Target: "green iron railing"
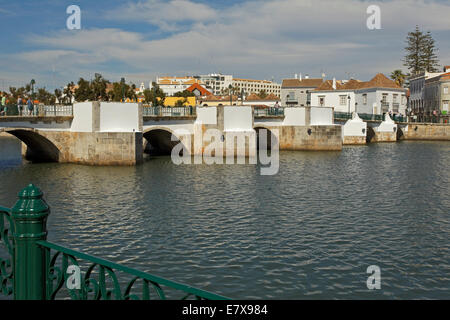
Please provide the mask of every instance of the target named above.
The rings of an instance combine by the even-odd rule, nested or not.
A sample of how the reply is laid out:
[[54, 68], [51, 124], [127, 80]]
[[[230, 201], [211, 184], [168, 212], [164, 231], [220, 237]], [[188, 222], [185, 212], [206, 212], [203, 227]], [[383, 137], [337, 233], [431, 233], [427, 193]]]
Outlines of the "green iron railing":
[[2, 116], [42, 116], [46, 117], [53, 116], [73, 116], [73, 105], [33, 105], [33, 110], [29, 110], [26, 104], [19, 106], [17, 104], [13, 105], [6, 105], [6, 114]]
[[[63, 298], [69, 298], [79, 300], [128, 300], [171, 299], [224, 300], [228, 298], [216, 294], [172, 281], [80, 252], [63, 247], [47, 241], [46, 221], [51, 210], [43, 198], [43, 193], [33, 185], [29, 185], [19, 193], [19, 199], [12, 209], [0, 207], [0, 238], [7, 250], [5, 259], [0, 254], [0, 273], [1, 293], [7, 296], [12, 296], [17, 300], [53, 300]], [[169, 297], [165, 291], [175, 292]], [[119, 280], [119, 274], [125, 278]]]
[[195, 116], [196, 114], [196, 108], [191, 106], [185, 107], [165, 107], [157, 106], [155, 107], [143, 107], [143, 116], [167, 117], [191, 116]]
[[279, 108], [274, 107], [270, 107], [268, 108], [255, 108], [254, 113], [255, 116], [284, 116], [284, 107], [277, 107]]
[[[384, 121], [386, 117], [384, 116], [386, 115], [370, 114], [358, 113], [359, 118], [363, 120], [370, 121]], [[353, 114], [352, 113], [340, 112], [334, 112], [334, 115], [335, 119], [343, 120], [347, 120], [352, 119]], [[407, 118], [402, 116], [392, 115], [391, 118], [396, 122], [407, 122]]]
[[14, 254], [14, 248], [10, 233], [13, 233], [14, 227], [11, 218], [11, 210], [7, 208], [0, 207], [0, 240], [5, 248], [7, 252], [1, 252], [0, 259], [0, 286], [1, 291], [0, 293], [6, 296], [9, 296], [13, 294], [13, 270], [12, 266]]

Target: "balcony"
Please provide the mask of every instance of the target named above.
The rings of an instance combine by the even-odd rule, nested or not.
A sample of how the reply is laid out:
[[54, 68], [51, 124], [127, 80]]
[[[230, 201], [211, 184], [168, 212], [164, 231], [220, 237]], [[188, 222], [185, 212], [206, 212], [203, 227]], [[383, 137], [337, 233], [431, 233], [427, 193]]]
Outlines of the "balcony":
[[389, 103], [385, 102], [382, 102], [381, 105], [381, 109], [382, 113], [386, 113], [389, 112]]
[[398, 113], [399, 112], [399, 108], [400, 104], [398, 103], [393, 103], [393, 111], [394, 113]]

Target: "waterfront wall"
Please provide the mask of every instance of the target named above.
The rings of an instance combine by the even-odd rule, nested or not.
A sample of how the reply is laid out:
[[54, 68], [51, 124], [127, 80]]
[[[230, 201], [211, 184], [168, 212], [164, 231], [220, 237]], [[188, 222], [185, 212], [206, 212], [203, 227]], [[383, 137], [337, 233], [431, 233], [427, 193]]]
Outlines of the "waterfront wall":
[[327, 125], [317, 126], [311, 125], [313, 126], [283, 126], [279, 128], [280, 132], [279, 138], [280, 150], [294, 150], [317, 151], [338, 151], [342, 150], [342, 127], [338, 125]]
[[446, 141], [450, 141], [450, 125], [442, 124], [417, 124], [411, 123], [399, 129], [399, 133], [398, 140], [417, 140]]

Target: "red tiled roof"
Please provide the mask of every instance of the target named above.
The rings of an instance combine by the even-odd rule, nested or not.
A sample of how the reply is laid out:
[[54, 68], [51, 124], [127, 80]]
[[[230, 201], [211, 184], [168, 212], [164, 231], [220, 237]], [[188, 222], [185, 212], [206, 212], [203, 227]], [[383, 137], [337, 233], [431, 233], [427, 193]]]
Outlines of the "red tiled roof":
[[267, 101], [274, 100], [280, 100], [280, 98], [274, 94], [272, 93], [268, 95], [264, 98], [262, 98], [258, 95], [253, 93], [248, 96], [247, 96], [246, 100], [249, 101], [254, 101], [263, 100]]
[[320, 86], [323, 82], [322, 78], [318, 79], [305, 79], [301, 80], [297, 79], [284, 79], [282, 83], [282, 88], [316, 88]]
[[187, 91], [192, 92], [196, 89], [200, 91], [201, 96], [211, 96], [212, 94], [212, 93], [197, 83], [192, 84], [190, 87], [186, 89]]
[[[230, 96], [220, 96], [210, 95], [203, 99], [204, 103], [206, 101], [223, 101], [225, 102], [230, 101]], [[234, 100], [232, 101], [237, 101], [238, 99], [238, 97], [233, 95], [232, 99]]]
[[[343, 85], [340, 81], [336, 81], [336, 90], [354, 90], [372, 88], [388, 88], [403, 89], [395, 83], [395, 81], [389, 79], [383, 74], [379, 73], [373, 78], [369, 81], [365, 82], [362, 82], [358, 80], [352, 79], [347, 82]], [[315, 91], [326, 91], [333, 90], [332, 85], [332, 80], [326, 80], [322, 85], [318, 87]]]
[[368, 82], [363, 82], [363, 84], [360, 88], [377, 88], [375, 87], [384, 88], [397, 88], [401, 89], [401, 87], [392, 80], [388, 79], [384, 74], [380, 73], [378, 73], [373, 79]]

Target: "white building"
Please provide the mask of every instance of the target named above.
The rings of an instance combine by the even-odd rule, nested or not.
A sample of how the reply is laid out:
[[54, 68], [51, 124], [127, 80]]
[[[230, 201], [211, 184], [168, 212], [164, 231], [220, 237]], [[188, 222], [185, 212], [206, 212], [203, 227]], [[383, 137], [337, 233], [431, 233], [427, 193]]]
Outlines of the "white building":
[[194, 84], [198, 84], [204, 86], [202, 81], [193, 77], [159, 77], [156, 79], [156, 83], [164, 93], [168, 96], [174, 96], [177, 92], [182, 92]]
[[336, 112], [354, 112], [372, 114], [381, 114], [391, 112], [394, 114], [406, 114], [407, 103], [406, 94], [407, 90], [397, 85], [396, 83], [380, 73], [375, 76], [371, 81], [363, 82], [354, 79], [344, 83], [340, 81], [332, 80], [325, 81], [320, 87], [311, 92], [311, 105], [315, 106], [334, 107]]
[[268, 94], [274, 94], [280, 97], [281, 89], [281, 85], [271, 81], [265, 80], [257, 80], [249, 79], [235, 78], [231, 75], [215, 74], [208, 74], [210, 75], [205, 75], [193, 76], [197, 79], [204, 83], [204, 87], [208, 90], [215, 95], [222, 95], [226, 93], [228, 94], [228, 90], [231, 85], [234, 90], [234, 94], [239, 96], [243, 91], [246, 96], [252, 94], [257, 94], [264, 90]]
[[284, 107], [308, 106], [311, 105], [311, 92], [323, 84], [323, 78], [310, 79], [308, 75], [303, 79], [301, 75], [298, 78], [297, 73], [293, 79], [285, 79], [283, 80], [280, 92], [281, 104]]
[[281, 85], [277, 83], [271, 81], [263, 80], [256, 80], [248, 79], [234, 78], [232, 81], [232, 86], [238, 89], [239, 92], [244, 92], [247, 96], [253, 94], [258, 94], [262, 91], [265, 91], [268, 95], [273, 94], [280, 97], [281, 91]]
[[229, 86], [233, 84], [233, 76], [231, 75], [213, 74], [211, 74], [207, 75], [200, 75], [192, 77], [200, 81], [208, 91], [209, 91], [214, 95], [221, 95], [225, 93], [225, 92], [229, 87]]

